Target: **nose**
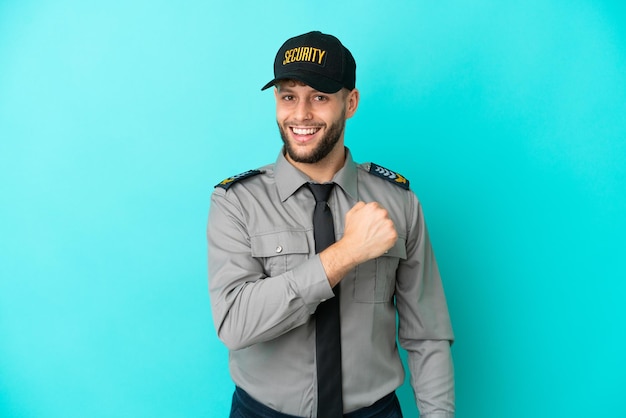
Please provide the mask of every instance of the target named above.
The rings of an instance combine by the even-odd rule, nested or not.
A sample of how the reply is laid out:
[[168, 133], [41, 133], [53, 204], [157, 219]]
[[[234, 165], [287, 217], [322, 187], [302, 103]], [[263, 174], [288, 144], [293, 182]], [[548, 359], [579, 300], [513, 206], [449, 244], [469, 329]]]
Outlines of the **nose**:
[[311, 109], [309, 101], [305, 100], [299, 100], [297, 105], [295, 109], [294, 115], [297, 120], [308, 120], [312, 119]]

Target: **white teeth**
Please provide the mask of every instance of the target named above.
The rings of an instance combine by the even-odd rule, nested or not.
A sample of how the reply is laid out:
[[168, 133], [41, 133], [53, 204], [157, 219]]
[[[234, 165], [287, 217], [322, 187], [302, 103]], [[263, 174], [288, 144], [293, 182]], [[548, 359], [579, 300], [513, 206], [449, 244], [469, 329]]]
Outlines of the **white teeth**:
[[318, 128], [300, 128], [292, 127], [292, 130], [295, 134], [300, 135], [312, 135], [315, 133], [320, 129]]

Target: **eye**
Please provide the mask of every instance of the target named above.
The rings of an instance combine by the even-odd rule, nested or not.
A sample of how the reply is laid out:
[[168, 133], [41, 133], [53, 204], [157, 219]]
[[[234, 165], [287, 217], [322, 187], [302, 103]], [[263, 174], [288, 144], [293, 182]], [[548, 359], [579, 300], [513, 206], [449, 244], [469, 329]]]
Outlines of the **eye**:
[[314, 95], [314, 100], [317, 101], [323, 102], [328, 100], [328, 97], [324, 95], [316, 95], [315, 97]]
[[282, 100], [287, 101], [292, 101], [294, 100], [294, 96], [292, 95], [286, 94], [282, 96]]

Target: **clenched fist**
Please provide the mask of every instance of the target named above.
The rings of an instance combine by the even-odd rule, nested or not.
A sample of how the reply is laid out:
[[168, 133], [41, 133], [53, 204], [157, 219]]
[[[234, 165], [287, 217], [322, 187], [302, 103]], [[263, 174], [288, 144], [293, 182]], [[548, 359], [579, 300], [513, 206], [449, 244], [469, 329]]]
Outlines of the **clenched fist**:
[[395, 227], [386, 210], [376, 202], [366, 203], [358, 201], [346, 214], [344, 234], [341, 239], [319, 254], [331, 286], [335, 286], [351, 268], [368, 260], [381, 256], [395, 244], [398, 236]]
[[358, 202], [351, 210], [346, 213], [346, 217], [343, 240], [346, 240], [346, 244], [349, 250], [353, 255], [357, 264], [380, 256], [393, 246], [398, 236], [393, 222], [389, 217], [387, 211], [376, 202], [366, 203], [362, 202]]

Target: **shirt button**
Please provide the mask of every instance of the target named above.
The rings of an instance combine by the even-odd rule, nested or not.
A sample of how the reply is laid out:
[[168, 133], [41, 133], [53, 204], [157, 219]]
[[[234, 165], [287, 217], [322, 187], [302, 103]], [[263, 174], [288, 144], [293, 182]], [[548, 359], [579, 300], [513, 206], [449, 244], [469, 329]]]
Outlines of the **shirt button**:
[[276, 247], [276, 253], [281, 253], [283, 251], [283, 247], [279, 245], [279, 246]]

